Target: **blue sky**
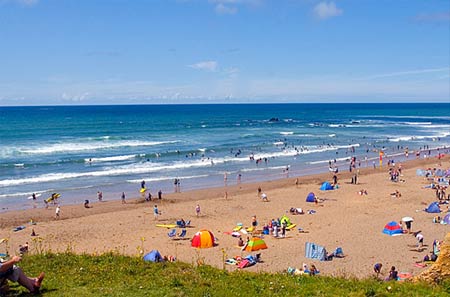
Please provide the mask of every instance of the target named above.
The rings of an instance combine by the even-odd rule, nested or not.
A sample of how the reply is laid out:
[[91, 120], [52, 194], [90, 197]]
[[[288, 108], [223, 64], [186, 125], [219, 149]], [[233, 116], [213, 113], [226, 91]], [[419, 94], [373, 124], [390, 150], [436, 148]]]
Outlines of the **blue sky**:
[[305, 0], [69, 0], [0, 0], [0, 105], [77, 104], [181, 103], [272, 102], [450, 102], [450, 0], [343, 0], [327, 1]]

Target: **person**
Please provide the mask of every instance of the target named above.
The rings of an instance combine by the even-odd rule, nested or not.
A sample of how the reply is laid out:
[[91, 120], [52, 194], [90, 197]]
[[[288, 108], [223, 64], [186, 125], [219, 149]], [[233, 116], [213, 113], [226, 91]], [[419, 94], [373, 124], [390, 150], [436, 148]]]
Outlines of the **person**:
[[269, 201], [267, 195], [268, 194], [262, 193], [261, 196], [262, 201], [264, 202], [268, 202]]
[[282, 230], [281, 234], [281, 238], [282, 237], [284, 238], [286, 234], [286, 229], [287, 225], [286, 221], [283, 221], [281, 225], [281, 232]]
[[103, 195], [101, 191], [98, 191], [97, 193], [97, 197], [99, 202], [102, 202]]
[[121, 198], [122, 204], [126, 204], [126, 199], [125, 201], [126, 197], [124, 192], [122, 192]]
[[19, 245], [19, 251], [20, 255], [26, 254], [29, 250], [29, 245], [27, 241], [24, 245]]
[[148, 194], [148, 196], [146, 200], [147, 201], [151, 201], [152, 199], [152, 195], [150, 191]]
[[200, 206], [198, 203], [195, 208], [196, 216], [199, 217], [200, 215], [200, 210], [201, 212]]
[[91, 208], [89, 201], [89, 200], [86, 199], [84, 203], [84, 207], [87, 208]]
[[142, 180], [141, 185], [141, 189], [144, 189], [145, 187], [145, 180]]
[[55, 219], [59, 219], [60, 217], [61, 209], [59, 204], [58, 204], [55, 210]]
[[258, 188], [258, 192], [257, 196], [260, 197], [262, 192], [262, 190], [260, 186]]
[[33, 227], [32, 229], [31, 236], [37, 236], [37, 235], [35, 231]]
[[242, 236], [239, 236], [238, 241], [238, 246], [240, 247], [244, 246], [244, 242], [243, 241]]
[[299, 180], [300, 179], [296, 178], [295, 183], [296, 187], [300, 186], [299, 185]]
[[157, 220], [160, 213], [156, 204], [155, 204], [153, 209], [154, 215], [155, 220]]
[[9, 260], [4, 262], [0, 262], [0, 279], [6, 278], [14, 282], [18, 282], [22, 286], [28, 289], [32, 293], [38, 293], [46, 273], [41, 272], [38, 277], [33, 278], [26, 276], [22, 269], [14, 264], [16, 264], [21, 261], [22, 258], [19, 256], [14, 256]]
[[256, 217], [256, 215], [252, 216], [252, 227], [255, 228], [257, 227], [258, 223]]
[[314, 276], [318, 273], [317, 269], [313, 263], [310, 268], [309, 273], [310, 276]]
[[32, 200], [35, 201], [36, 201], [37, 197], [36, 199], [36, 194], [34, 193], [32, 193]]
[[420, 232], [418, 233], [417, 233], [416, 237], [417, 241], [417, 245], [418, 249], [423, 247], [423, 243], [424, 237]]
[[158, 199], [160, 199], [161, 201], [162, 197], [162, 190], [159, 190], [158, 193]]
[[411, 220], [407, 220], [406, 222], [405, 220], [405, 223], [408, 235], [410, 232], [411, 234], [411, 226], [412, 222]]
[[382, 264], [380, 263], [376, 263], [374, 266], [374, 272], [376, 273], [377, 277], [378, 277], [381, 272]]
[[387, 280], [397, 280], [398, 278], [398, 270], [397, 272], [395, 266], [392, 266], [388, 276]]

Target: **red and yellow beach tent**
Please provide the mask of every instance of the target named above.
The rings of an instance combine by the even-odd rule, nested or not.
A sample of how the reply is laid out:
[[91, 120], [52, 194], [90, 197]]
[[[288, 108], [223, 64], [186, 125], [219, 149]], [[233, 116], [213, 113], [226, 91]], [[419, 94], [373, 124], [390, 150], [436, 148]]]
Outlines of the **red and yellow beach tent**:
[[250, 239], [246, 245], [244, 250], [250, 252], [268, 248], [264, 240], [258, 237], [254, 237]]
[[191, 245], [192, 247], [201, 248], [209, 248], [214, 246], [215, 242], [215, 238], [212, 232], [207, 230], [201, 230], [195, 234], [191, 241]]

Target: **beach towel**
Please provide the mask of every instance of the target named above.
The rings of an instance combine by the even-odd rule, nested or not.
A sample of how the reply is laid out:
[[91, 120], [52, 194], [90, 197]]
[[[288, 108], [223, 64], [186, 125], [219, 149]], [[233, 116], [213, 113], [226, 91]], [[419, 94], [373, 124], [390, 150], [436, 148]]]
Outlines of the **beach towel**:
[[26, 228], [25, 226], [19, 226], [15, 228], [12, 230], [15, 232], [22, 230]]

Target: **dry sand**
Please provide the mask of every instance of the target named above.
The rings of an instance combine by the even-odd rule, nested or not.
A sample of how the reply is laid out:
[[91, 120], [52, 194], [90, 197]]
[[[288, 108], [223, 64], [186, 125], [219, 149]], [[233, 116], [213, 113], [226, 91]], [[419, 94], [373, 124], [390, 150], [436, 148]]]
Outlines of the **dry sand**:
[[[30, 235], [32, 227], [42, 240], [41, 245], [45, 250], [62, 251], [70, 249], [78, 253], [100, 253], [114, 250], [129, 255], [137, 255], [143, 239], [144, 252], [157, 249], [164, 255], [175, 255], [181, 262], [196, 263], [200, 258], [204, 263], [223, 268], [223, 251], [229, 257], [249, 254], [237, 248], [237, 239], [224, 233], [233, 229], [239, 221], [249, 227], [253, 215], [257, 216], [259, 227], [273, 218], [281, 217], [291, 207], [300, 207], [305, 210], [314, 209], [318, 213], [292, 216], [290, 220], [310, 233], [299, 233], [297, 229], [287, 232], [287, 238], [277, 239], [267, 234], [264, 238], [269, 248], [262, 251], [262, 262], [246, 270], [251, 271], [285, 271], [289, 266], [300, 268], [302, 263], [313, 264], [325, 275], [355, 276], [361, 278], [372, 275], [373, 263], [383, 262], [383, 272], [387, 273], [390, 266], [395, 265], [399, 271], [417, 274], [424, 269], [413, 266], [414, 262], [420, 260], [432, 249], [433, 239], [443, 239], [449, 230], [450, 226], [431, 223], [434, 215], [421, 211], [436, 198], [433, 190], [422, 188], [428, 182], [416, 175], [416, 168], [450, 168], [450, 159], [447, 155], [442, 161], [442, 166], [438, 166], [436, 158], [403, 162], [403, 182], [394, 183], [389, 180], [386, 166], [382, 170], [369, 168], [361, 170], [358, 185], [351, 185], [349, 172], [339, 174], [339, 190], [322, 192], [318, 189], [324, 180], [332, 181], [330, 173], [299, 178], [300, 186], [296, 186], [293, 178], [255, 184], [230, 185], [226, 188], [218, 188], [165, 195], [162, 201], [141, 202], [129, 200], [124, 206], [119, 200], [92, 204], [94, 208], [86, 209], [82, 205], [62, 206], [61, 220], [54, 220], [55, 207], [0, 213], [0, 238], [9, 238], [10, 253], [16, 251], [19, 245], [29, 241], [32, 253], [36, 251], [37, 245]], [[189, 239], [199, 230], [205, 228], [211, 230], [218, 239], [218, 247], [199, 250], [190, 246], [190, 240], [174, 240], [167, 238], [168, 229], [156, 227], [156, 223], [163, 224], [173, 224], [180, 218], [192, 221], [192, 228], [187, 229]], [[412, 216], [414, 220], [412, 227], [413, 231], [421, 230], [425, 238], [426, 250], [422, 252], [414, 251], [415, 239], [413, 235], [391, 237], [381, 232], [388, 221], [400, 221], [403, 216]], [[342, 247], [346, 257], [325, 262], [320, 262], [305, 258], [305, 244], [307, 240], [322, 245], [331, 253], [336, 247]], [[327, 200], [320, 205], [305, 202], [305, 198], [310, 191]], [[268, 196], [271, 202], [263, 202], [257, 196], [258, 185]], [[156, 202], [162, 213], [158, 220], [154, 221], [153, 206]], [[402, 198], [392, 198], [389, 194], [398, 189], [402, 194]], [[12, 227], [25, 224], [26, 229], [13, 233]], [[201, 207], [201, 217], [195, 217], [195, 207], [199, 203]], [[361, 189], [366, 189], [369, 195], [361, 196], [356, 193]], [[33, 226], [27, 223], [31, 218], [38, 223]], [[4, 252], [5, 244], [1, 244], [0, 252]], [[235, 269], [234, 265], [225, 267], [230, 270]], [[223, 197], [226, 190], [229, 198]]]

